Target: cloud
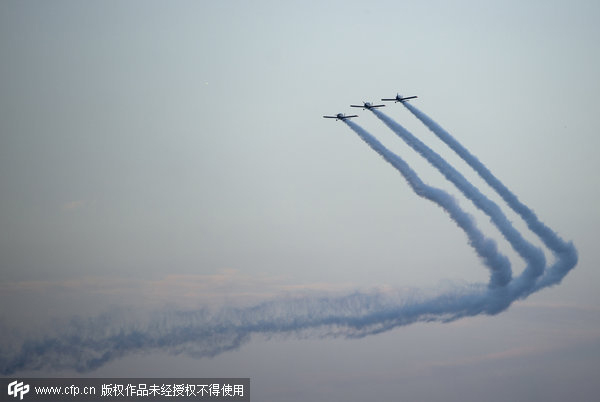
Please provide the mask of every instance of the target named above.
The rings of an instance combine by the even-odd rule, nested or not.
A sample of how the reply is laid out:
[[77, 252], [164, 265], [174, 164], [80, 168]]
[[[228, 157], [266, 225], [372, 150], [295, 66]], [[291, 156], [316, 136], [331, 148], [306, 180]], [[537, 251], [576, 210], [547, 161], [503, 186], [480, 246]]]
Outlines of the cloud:
[[63, 203], [61, 207], [62, 211], [73, 211], [81, 209], [88, 208], [95, 205], [96, 204], [96, 200], [86, 200], [80, 199], [82, 200], [75, 200]]

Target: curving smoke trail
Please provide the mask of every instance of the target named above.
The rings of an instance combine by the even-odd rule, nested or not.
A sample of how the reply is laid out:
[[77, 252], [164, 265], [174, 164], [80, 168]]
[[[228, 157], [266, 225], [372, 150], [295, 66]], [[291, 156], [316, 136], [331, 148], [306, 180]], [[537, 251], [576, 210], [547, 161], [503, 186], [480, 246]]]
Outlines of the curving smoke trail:
[[483, 163], [463, 146], [450, 134], [424, 113], [414, 106], [404, 101], [403, 105], [441, 140], [446, 144], [482, 177], [488, 185], [493, 188], [514, 211], [524, 220], [531, 231], [535, 233], [554, 254], [558, 261], [551, 266], [537, 282], [530, 291], [535, 291], [545, 287], [560, 283], [564, 277], [577, 263], [578, 258], [576, 250], [572, 242], [566, 242], [555, 232], [543, 223], [532, 210], [520, 201], [517, 196], [513, 193], [497, 178], [491, 172]]
[[216, 311], [178, 312], [154, 317], [145, 325], [136, 324], [131, 326], [115, 325], [103, 318], [73, 323], [60, 333], [40, 339], [26, 340], [15, 354], [0, 357], [0, 374], [9, 375], [21, 370], [50, 369], [74, 369], [81, 372], [93, 370], [111, 361], [133, 353], [151, 350], [166, 350], [171, 353], [199, 357], [213, 356], [238, 347], [255, 335], [270, 335], [290, 333], [315, 335], [321, 337], [361, 337], [417, 322], [440, 321], [444, 322], [478, 314], [495, 314], [505, 309], [511, 303], [506, 294], [506, 284], [511, 280], [510, 261], [498, 252], [495, 243], [480, 232], [471, 216], [464, 212], [450, 195], [443, 191], [424, 184], [409, 166], [356, 124], [347, 122], [350, 127], [375, 150], [402, 173], [416, 193], [439, 204], [466, 233], [471, 244], [491, 271], [490, 285], [473, 285], [428, 299], [417, 294], [407, 298], [404, 294], [384, 292], [358, 293], [336, 297], [307, 297], [274, 300], [245, 308], [226, 308]]
[[445, 191], [426, 185], [402, 159], [388, 150], [364, 129], [350, 121], [345, 121], [363, 140], [399, 171], [417, 194], [439, 204], [466, 234], [471, 245], [490, 271], [490, 283], [468, 285], [430, 298], [417, 293], [372, 291], [338, 296], [279, 298], [249, 307], [175, 312], [154, 315], [145, 324], [138, 321], [124, 326], [116, 316], [103, 316], [83, 321], [73, 321], [54, 334], [39, 338], [26, 339], [18, 348], [0, 351], [0, 375], [11, 375], [19, 371], [44, 370], [75, 370], [85, 373], [128, 354], [157, 350], [194, 357], [210, 357], [239, 347], [256, 335], [269, 336], [280, 334], [291, 334], [321, 337], [362, 337], [418, 322], [447, 322], [468, 316], [500, 313], [519, 297], [524, 297], [535, 289], [560, 281], [565, 273], [565, 267], [576, 262], [576, 253], [569, 254], [569, 243], [562, 254], [565, 258], [559, 261], [564, 266], [553, 275], [546, 275], [526, 292], [515, 291], [514, 283], [525, 282], [523, 276], [532, 275], [527, 269], [517, 278], [513, 280], [508, 259], [499, 253], [493, 240], [488, 239], [478, 230], [472, 217], [462, 210], [454, 199]]
[[511, 291], [521, 296], [531, 291], [535, 284], [536, 279], [540, 277], [544, 272], [546, 264], [545, 257], [541, 249], [534, 246], [523, 237], [514, 227], [496, 203], [484, 195], [459, 172], [434, 151], [398, 123], [377, 109], [370, 109], [375, 115], [410, 146], [421, 155], [433, 166], [437, 169], [465, 195], [478, 208], [488, 215], [494, 224], [519, 255], [526, 261], [527, 265], [522, 275], [510, 283]]
[[498, 252], [496, 244], [493, 240], [485, 237], [477, 227], [473, 218], [462, 210], [454, 198], [444, 190], [430, 186], [424, 183], [410, 166], [396, 154], [390, 151], [380, 142], [360, 126], [346, 118], [345, 123], [364, 141], [390, 164], [400, 172], [416, 194], [436, 203], [446, 211], [454, 222], [466, 233], [470, 244], [491, 271], [490, 287], [505, 286], [511, 281], [512, 275], [510, 262], [507, 257]]

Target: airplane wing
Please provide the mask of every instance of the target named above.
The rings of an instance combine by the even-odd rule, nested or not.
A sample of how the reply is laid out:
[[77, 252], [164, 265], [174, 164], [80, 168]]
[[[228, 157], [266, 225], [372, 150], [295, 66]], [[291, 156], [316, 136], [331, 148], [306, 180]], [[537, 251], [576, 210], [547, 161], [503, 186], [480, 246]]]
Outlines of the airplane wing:
[[407, 100], [417, 98], [417, 96], [408, 96], [410, 97], [405, 97], [387, 98], [383, 98], [380, 100], [385, 101], [394, 101], [398, 102], [398, 101], [402, 102]]
[[369, 107], [372, 108], [385, 107], [385, 105], [381, 104], [383, 105], [373, 105]]
[[332, 118], [336, 119], [339, 117], [335, 116], [323, 116], [323, 118]]
[[352, 107], [361, 108], [365, 108], [365, 106], [363, 105], [349, 105]]
[[348, 115], [346, 116], [345, 116], [341, 119], [346, 119], [356, 117], [358, 117], [358, 115]]

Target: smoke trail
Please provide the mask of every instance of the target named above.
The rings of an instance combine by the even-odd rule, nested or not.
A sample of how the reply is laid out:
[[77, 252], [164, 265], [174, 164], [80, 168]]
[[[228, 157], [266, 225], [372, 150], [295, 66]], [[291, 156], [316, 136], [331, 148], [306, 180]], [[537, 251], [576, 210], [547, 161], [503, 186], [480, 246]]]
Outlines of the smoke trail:
[[403, 102], [404, 106], [439, 138], [453, 150], [491, 186], [516, 213], [520, 215], [532, 232], [534, 232], [554, 254], [558, 260], [537, 282], [532, 291], [548, 286], [558, 284], [576, 264], [578, 259], [576, 250], [572, 242], [567, 243], [555, 232], [538, 219], [537, 215], [528, 207], [497, 178], [491, 172], [483, 163], [463, 146], [450, 134], [419, 109], [407, 102]]
[[427, 299], [415, 297], [411, 300], [403, 300], [403, 295], [387, 292], [356, 293], [338, 297], [307, 297], [291, 299], [279, 299], [244, 308], [230, 308], [212, 312], [207, 311], [181, 312], [157, 316], [144, 326], [140, 324], [111, 328], [106, 319], [90, 320], [84, 323], [73, 324], [62, 333], [35, 340], [28, 340], [12, 355], [0, 357], [0, 374], [9, 375], [25, 370], [54, 370], [73, 369], [79, 372], [89, 372], [107, 363], [130, 354], [155, 350], [163, 350], [175, 355], [182, 354], [193, 357], [211, 357], [236, 348], [249, 341], [253, 335], [273, 336], [279, 334], [292, 334], [322, 337], [336, 337], [357, 338], [418, 322], [447, 322], [483, 312], [496, 290], [488, 289], [483, 285], [473, 285], [467, 288]]
[[470, 243], [480, 257], [493, 273], [490, 279], [490, 287], [503, 286], [509, 283], [512, 277], [510, 263], [506, 257], [498, 252], [494, 241], [485, 237], [478, 229], [473, 218], [462, 210], [454, 198], [445, 191], [425, 184], [405, 161], [389, 150], [369, 133], [357, 124], [347, 119], [343, 121], [364, 141], [402, 174], [415, 193], [422, 197], [430, 200], [441, 206], [467, 235]]
[[210, 357], [239, 347], [256, 335], [269, 336], [280, 334], [292, 334], [322, 337], [362, 337], [418, 322], [446, 322], [478, 314], [495, 314], [509, 306], [519, 295], [509, 289], [511, 275], [509, 259], [499, 254], [493, 241], [484, 237], [477, 229], [472, 218], [459, 208], [455, 200], [444, 191], [425, 185], [403, 160], [389, 151], [373, 137], [353, 122], [345, 122], [376, 151], [401, 172], [417, 194], [438, 203], [466, 233], [470, 243], [491, 271], [490, 285], [480, 284], [471, 285], [432, 297], [386, 292], [355, 293], [336, 297], [303, 297], [276, 299], [245, 308], [225, 308], [214, 311], [205, 310], [169, 313], [152, 317], [146, 324], [139, 323], [124, 325], [115, 322], [115, 317], [92, 319], [67, 325], [56, 334], [37, 339], [32, 338], [24, 341], [20, 347], [10, 351], [0, 350], [0, 373], [7, 376], [22, 370], [61, 369], [74, 369], [81, 372], [87, 372], [129, 354], [156, 350], [196, 357]]
[[511, 291], [521, 294], [531, 290], [535, 283], [535, 280], [543, 274], [545, 267], [545, 257], [542, 251], [527, 241], [512, 225], [498, 205], [484, 195], [459, 172], [449, 164], [438, 154], [422, 142], [403, 127], [380, 111], [375, 109], [370, 109], [373, 113], [409, 145], [437, 169], [480, 209], [487, 214], [506, 239], [517, 252], [528, 264], [523, 273], [519, 278], [511, 282]]
[[451, 196], [444, 191], [425, 185], [404, 161], [390, 152], [360, 127], [349, 122], [350, 127], [402, 173], [416, 193], [433, 201], [444, 208], [467, 235], [471, 244], [491, 271], [490, 285], [474, 285], [430, 298], [413, 295], [407, 299], [405, 294], [387, 292], [357, 293], [339, 297], [310, 297], [274, 300], [245, 308], [226, 308], [212, 312], [205, 310], [173, 313], [155, 317], [146, 325], [113, 325], [105, 318], [73, 323], [60, 333], [40, 339], [27, 339], [13, 355], [0, 354], [0, 374], [9, 375], [21, 370], [58, 369], [74, 369], [81, 372], [91, 371], [111, 361], [133, 353], [152, 350], [165, 350], [171, 353], [197, 357], [210, 357], [236, 348], [251, 339], [252, 335], [271, 335], [291, 333], [315, 335], [319, 337], [361, 337], [417, 322], [441, 321], [446, 322], [482, 313], [495, 314], [505, 309], [510, 303], [506, 296], [505, 284], [511, 280], [510, 261], [498, 252], [494, 242], [484, 237], [470, 216], [462, 210]]

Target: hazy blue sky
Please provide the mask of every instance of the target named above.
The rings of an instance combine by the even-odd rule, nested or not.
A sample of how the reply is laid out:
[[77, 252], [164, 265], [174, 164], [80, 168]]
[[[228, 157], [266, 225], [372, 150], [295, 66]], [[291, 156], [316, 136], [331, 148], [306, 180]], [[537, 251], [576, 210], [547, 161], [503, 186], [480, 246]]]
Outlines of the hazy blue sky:
[[[400, 175], [341, 123], [323, 119], [321, 115], [352, 111], [349, 104], [402, 94], [419, 96], [413, 104], [448, 129], [551, 227], [578, 247], [579, 263], [559, 286], [536, 293], [498, 316], [480, 316], [446, 324], [418, 324], [355, 340], [257, 336], [244, 346], [211, 359], [194, 359], [161, 351], [124, 357], [86, 375], [109, 376], [251, 377], [253, 400], [363, 400], [373, 394], [382, 399], [431, 401], [590, 400], [600, 392], [596, 374], [600, 368], [600, 252], [596, 246], [600, 224], [599, 136], [600, 3], [593, 1], [347, 1], [235, 1], [95, 1], [2, 1], [0, 10], [0, 319], [6, 329], [0, 339], [9, 346], [9, 328], [44, 332], [50, 317], [91, 316], [113, 310], [140, 311], [250, 303], [284, 295], [345, 292], [355, 289], [435, 289], [488, 280], [488, 274], [459, 229], [439, 207], [415, 195]], [[450, 191], [510, 259], [517, 274], [525, 266], [485, 216], [367, 110], [355, 120], [404, 158], [426, 182]], [[383, 110], [440, 153], [502, 207], [518, 229], [535, 244], [542, 244], [474, 172], [398, 103]], [[69, 372], [34, 371], [30, 375], [73, 375]]]

